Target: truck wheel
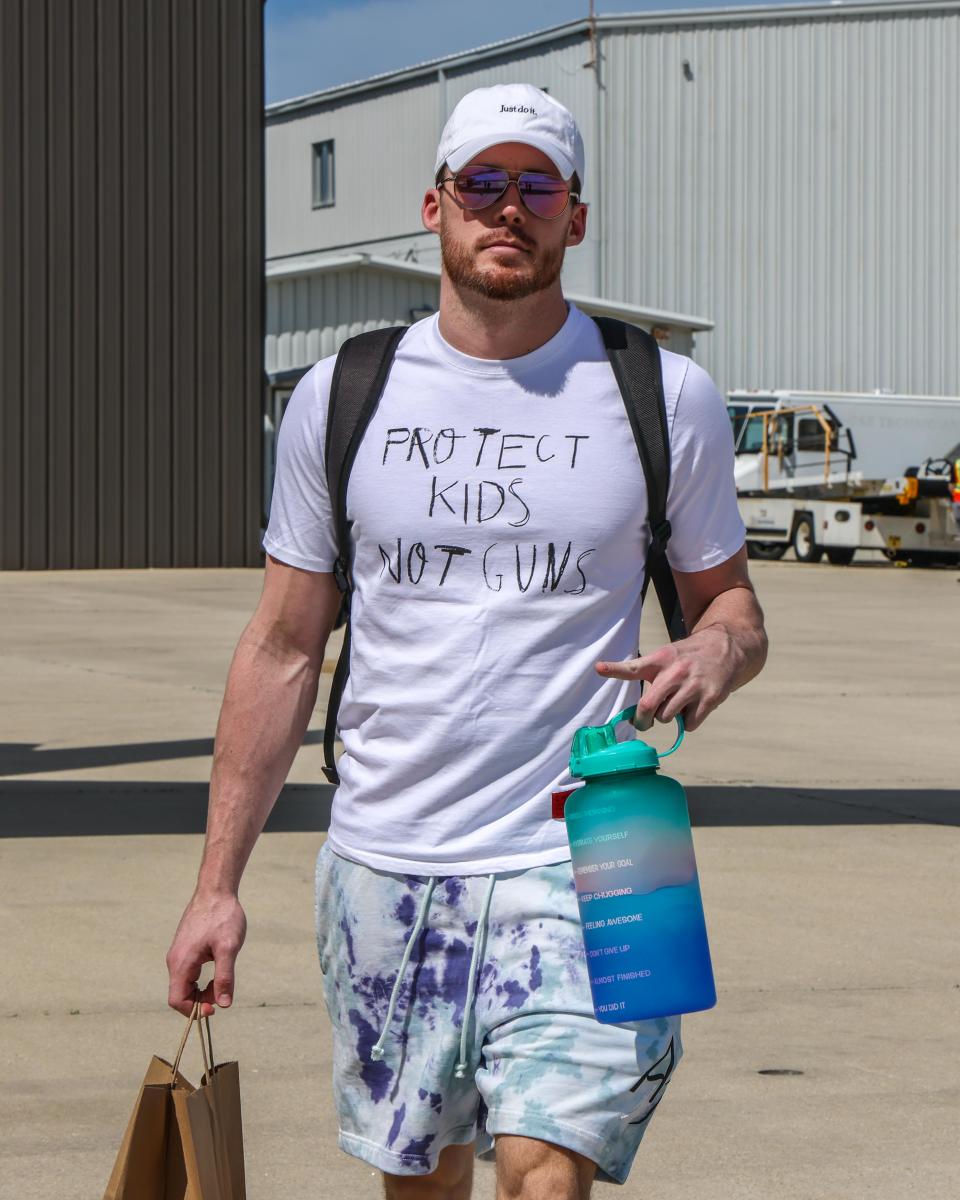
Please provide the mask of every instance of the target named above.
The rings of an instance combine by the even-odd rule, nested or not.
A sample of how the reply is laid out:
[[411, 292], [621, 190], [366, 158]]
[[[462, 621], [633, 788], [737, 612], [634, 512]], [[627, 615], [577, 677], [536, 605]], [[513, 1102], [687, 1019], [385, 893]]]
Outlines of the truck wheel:
[[853, 561], [855, 554], [855, 548], [845, 547], [826, 548], [826, 555], [829, 562], [833, 565], [848, 565]]
[[806, 563], [816, 563], [820, 561], [825, 550], [816, 543], [814, 522], [812, 516], [804, 515], [797, 520], [794, 530], [792, 540], [793, 549], [797, 560]]
[[763, 560], [779, 560], [784, 556], [790, 544], [784, 542], [769, 542], [747, 541], [748, 558]]

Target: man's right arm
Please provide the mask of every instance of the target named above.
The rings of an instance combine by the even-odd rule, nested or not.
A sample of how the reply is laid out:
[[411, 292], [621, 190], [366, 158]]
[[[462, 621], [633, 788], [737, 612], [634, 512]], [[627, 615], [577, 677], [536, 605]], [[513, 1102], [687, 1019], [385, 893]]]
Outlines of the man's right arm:
[[170, 1006], [187, 1016], [191, 1012], [195, 984], [206, 961], [215, 962], [215, 978], [202, 992], [203, 1014], [212, 1013], [214, 1002], [224, 1008], [233, 1000], [235, 960], [245, 938], [246, 920], [238, 898], [241, 875], [302, 742], [315, 704], [325, 647], [342, 599], [332, 574], [300, 570], [268, 556], [261, 599], [237, 646], [229, 672], [216, 735], [205, 842], [196, 888], [179, 924], [167, 957]]

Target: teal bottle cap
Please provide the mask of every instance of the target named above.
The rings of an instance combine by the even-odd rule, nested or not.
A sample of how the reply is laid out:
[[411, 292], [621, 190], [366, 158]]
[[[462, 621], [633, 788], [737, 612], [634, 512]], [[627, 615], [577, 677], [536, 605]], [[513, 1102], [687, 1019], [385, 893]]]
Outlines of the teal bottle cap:
[[684, 736], [683, 716], [676, 717], [679, 731], [677, 739], [672, 748], [661, 754], [653, 747], [639, 739], [617, 741], [616, 726], [623, 721], [631, 721], [636, 711], [635, 705], [614, 716], [606, 725], [581, 727], [574, 735], [570, 763], [570, 773], [576, 778], [591, 778], [604, 775], [659, 768], [660, 759], [678, 750]]

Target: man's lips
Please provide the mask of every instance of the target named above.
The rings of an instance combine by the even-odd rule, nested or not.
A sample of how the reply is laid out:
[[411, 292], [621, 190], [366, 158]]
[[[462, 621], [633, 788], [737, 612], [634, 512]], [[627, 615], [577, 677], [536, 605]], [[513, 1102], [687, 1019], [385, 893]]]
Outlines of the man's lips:
[[499, 240], [494, 242], [484, 244], [480, 249], [494, 249], [501, 250], [505, 249], [525, 252], [529, 252], [529, 248], [520, 242], [505, 240]]

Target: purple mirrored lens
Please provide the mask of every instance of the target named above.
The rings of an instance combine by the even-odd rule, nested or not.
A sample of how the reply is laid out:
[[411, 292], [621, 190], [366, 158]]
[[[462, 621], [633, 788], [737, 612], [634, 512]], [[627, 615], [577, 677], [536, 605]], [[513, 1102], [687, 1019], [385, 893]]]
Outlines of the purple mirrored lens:
[[469, 171], [460, 173], [455, 180], [455, 191], [465, 207], [473, 209], [483, 208], [494, 202], [505, 190], [510, 179], [506, 171], [487, 170], [489, 171]]
[[[565, 209], [568, 197], [568, 187], [563, 181], [548, 175], [529, 172], [518, 175], [517, 184], [522, 203], [535, 215], [547, 218], [557, 218]], [[471, 210], [477, 210], [487, 207], [501, 197], [509, 185], [510, 175], [505, 170], [479, 169], [462, 172], [455, 177], [455, 191], [463, 206]]]
[[554, 177], [532, 173], [520, 175], [519, 186], [521, 197], [530, 211], [539, 216], [550, 218], [558, 216], [563, 212], [567, 204], [568, 192], [567, 185]]

